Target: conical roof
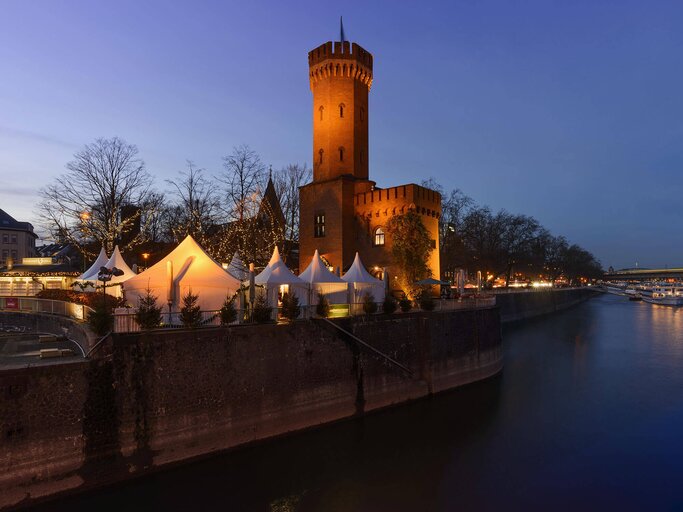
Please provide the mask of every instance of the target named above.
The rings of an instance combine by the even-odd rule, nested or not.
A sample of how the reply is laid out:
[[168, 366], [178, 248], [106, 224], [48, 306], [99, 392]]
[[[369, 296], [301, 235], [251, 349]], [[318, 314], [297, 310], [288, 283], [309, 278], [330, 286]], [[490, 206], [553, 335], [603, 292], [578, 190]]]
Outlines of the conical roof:
[[264, 270], [255, 277], [255, 283], [260, 285], [267, 284], [304, 284], [304, 282], [295, 275], [290, 270], [281, 259], [278, 248], [276, 246], [270, 261]]
[[119, 250], [118, 246], [116, 246], [111, 256], [104, 266], [109, 269], [116, 268], [123, 271], [123, 275], [117, 276], [113, 276], [109, 284], [121, 283], [137, 275], [126, 263]]
[[347, 282], [380, 284], [384, 284], [382, 282], [374, 277], [366, 270], [361, 261], [358, 252], [356, 252], [353, 263], [349, 269], [341, 279]]
[[76, 280], [91, 280], [96, 279], [100, 268], [105, 265], [109, 259], [107, 255], [104, 247], [102, 247], [94, 263], [82, 274]]
[[249, 272], [248, 268], [244, 265], [237, 252], [235, 252], [229, 265], [228, 264], [227, 272], [234, 277], [238, 279], [243, 281], [249, 278]]
[[300, 273], [299, 278], [308, 283], [342, 283], [344, 281], [328, 269], [320, 257], [318, 250], [316, 249], [310, 263], [304, 271]]

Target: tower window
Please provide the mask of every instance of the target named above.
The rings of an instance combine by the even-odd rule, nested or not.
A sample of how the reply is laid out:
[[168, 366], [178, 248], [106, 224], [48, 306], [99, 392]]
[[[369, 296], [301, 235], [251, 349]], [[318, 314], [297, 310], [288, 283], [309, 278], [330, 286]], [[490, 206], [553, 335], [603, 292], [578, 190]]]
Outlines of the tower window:
[[319, 109], [320, 122], [321, 121], [323, 121], [323, 118], [324, 106], [320, 106]]
[[319, 153], [319, 163], [321, 166], [323, 162], [323, 158], [324, 150], [321, 148], [318, 153]]
[[384, 230], [380, 227], [377, 227], [374, 233], [374, 246], [384, 246], [385, 244], [385, 234]]
[[314, 222], [314, 238], [320, 238], [325, 237], [325, 216], [324, 212], [320, 212], [315, 215]]
[[340, 162], [343, 162], [344, 160], [344, 149], [343, 147], [339, 147], [339, 158]]
[[365, 111], [364, 107], [361, 107], [360, 110], [360, 120], [363, 121], [364, 121], [365, 117]]
[[339, 114], [340, 118], [343, 118], [344, 116], [344, 110], [345, 106], [342, 102], [339, 106]]

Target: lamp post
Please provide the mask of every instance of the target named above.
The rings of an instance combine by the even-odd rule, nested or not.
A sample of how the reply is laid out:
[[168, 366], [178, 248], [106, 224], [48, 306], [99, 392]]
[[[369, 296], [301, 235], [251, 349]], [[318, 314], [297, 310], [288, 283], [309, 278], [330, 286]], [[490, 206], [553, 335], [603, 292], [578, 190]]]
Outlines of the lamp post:
[[115, 267], [109, 269], [103, 266], [99, 268], [98, 276], [98, 280], [103, 283], [103, 306], [106, 306], [106, 283], [112, 279], [112, 277], [117, 277], [123, 275], [124, 273], [123, 271]]
[[147, 262], [150, 255], [149, 253], [145, 252], [146, 253], [142, 253], [142, 255], [144, 263], [144, 270], [148, 269], [147, 268]]
[[[85, 226], [88, 220], [90, 220], [91, 214], [87, 211], [84, 211], [80, 212], [79, 217], [81, 221], [82, 226], [81, 230], [84, 231]], [[81, 251], [82, 253], [82, 271], [85, 272], [86, 266], [86, 253], [84, 248], [83, 247]]]

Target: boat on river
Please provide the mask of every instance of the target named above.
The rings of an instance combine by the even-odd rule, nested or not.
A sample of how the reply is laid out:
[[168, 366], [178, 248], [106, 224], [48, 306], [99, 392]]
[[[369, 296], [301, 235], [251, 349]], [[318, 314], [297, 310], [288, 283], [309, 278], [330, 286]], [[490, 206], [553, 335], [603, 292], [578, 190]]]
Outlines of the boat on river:
[[683, 306], [683, 288], [671, 286], [657, 286], [650, 289], [645, 289], [641, 295], [643, 301], [654, 304], [670, 306]]

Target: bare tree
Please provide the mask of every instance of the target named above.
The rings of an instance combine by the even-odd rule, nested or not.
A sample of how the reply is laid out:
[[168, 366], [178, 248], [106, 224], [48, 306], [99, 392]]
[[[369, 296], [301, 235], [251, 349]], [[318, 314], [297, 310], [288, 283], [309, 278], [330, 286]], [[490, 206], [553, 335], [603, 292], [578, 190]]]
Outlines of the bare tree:
[[275, 220], [277, 216], [269, 202], [262, 200], [268, 176], [259, 156], [245, 144], [234, 148], [232, 153], [224, 158], [223, 172], [217, 179], [224, 185], [225, 201], [221, 206], [226, 221], [215, 236], [211, 236], [211, 243], [208, 248], [213, 257], [227, 261], [236, 251], [245, 262], [254, 262], [257, 266], [266, 265], [275, 244], [281, 246], [284, 239], [283, 227]]
[[87, 254], [93, 254], [85, 248], [88, 243], [102, 244], [109, 252], [118, 243], [123, 251], [131, 249], [143, 243], [147, 232], [146, 223], [153, 217], [148, 214], [150, 208], [154, 208], [154, 201], [150, 201], [152, 179], [145, 169], [144, 162], [138, 158], [138, 148], [117, 137], [110, 139], [98, 139], [74, 155], [74, 159], [66, 165], [67, 172], [56, 179], [54, 183], [41, 190], [42, 201], [38, 205], [39, 214], [46, 228], [53, 238], [68, 241]]
[[145, 240], [148, 242], [160, 242], [169, 241], [165, 235], [166, 206], [165, 206], [166, 198], [164, 194], [156, 192], [150, 192], [147, 203], [149, 207], [145, 209], [141, 223], [145, 228]]
[[299, 188], [309, 182], [312, 177], [312, 171], [306, 165], [294, 164], [290, 164], [275, 173], [273, 177], [274, 186], [278, 195], [285, 220], [285, 231], [284, 235], [286, 240], [294, 242], [299, 241]]
[[257, 153], [246, 145], [234, 147], [231, 154], [223, 158], [224, 172], [217, 178], [224, 186], [226, 201], [222, 206], [229, 220], [241, 221], [257, 214], [266, 171]]
[[203, 175], [204, 170], [196, 167], [191, 161], [187, 161], [187, 170], [180, 172], [180, 179], [165, 181], [173, 187], [169, 195], [175, 199], [174, 203], [167, 211], [167, 226], [171, 241], [178, 243], [189, 234], [202, 245], [206, 245], [208, 236], [218, 219], [218, 202], [213, 183]]

